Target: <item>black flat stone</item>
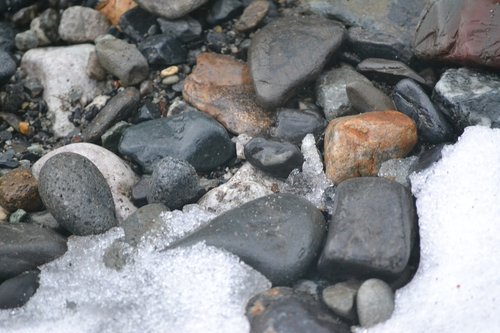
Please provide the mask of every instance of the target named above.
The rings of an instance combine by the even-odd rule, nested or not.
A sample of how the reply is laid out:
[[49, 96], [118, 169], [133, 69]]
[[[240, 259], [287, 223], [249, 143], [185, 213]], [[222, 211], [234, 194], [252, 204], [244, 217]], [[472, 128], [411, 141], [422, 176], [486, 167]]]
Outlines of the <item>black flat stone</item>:
[[26, 272], [3, 282], [0, 286], [0, 309], [8, 309], [23, 306], [35, 293], [39, 286], [39, 270]]

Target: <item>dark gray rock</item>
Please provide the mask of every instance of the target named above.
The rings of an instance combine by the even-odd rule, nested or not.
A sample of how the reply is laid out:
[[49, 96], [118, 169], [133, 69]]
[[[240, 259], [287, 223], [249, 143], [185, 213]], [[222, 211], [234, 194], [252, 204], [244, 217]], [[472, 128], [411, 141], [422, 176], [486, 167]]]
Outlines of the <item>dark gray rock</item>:
[[59, 13], [56, 9], [49, 8], [44, 11], [37, 17], [31, 21], [30, 25], [30, 29], [36, 36], [38, 41], [38, 45], [42, 46], [49, 45], [59, 40], [59, 35], [58, 31], [60, 18]]
[[138, 42], [142, 41], [145, 37], [151, 36], [158, 33], [159, 28], [157, 22], [157, 16], [153, 15], [150, 13], [139, 7], [136, 7], [129, 10], [122, 15], [119, 20], [118, 25], [122, 32], [132, 39], [134, 42]]
[[0, 285], [0, 309], [8, 309], [23, 306], [37, 290], [39, 285], [38, 277], [39, 275], [39, 271], [29, 271], [7, 280]]
[[133, 202], [135, 206], [139, 207], [143, 206], [147, 204], [147, 195], [149, 191], [150, 184], [151, 178], [149, 175], [144, 175], [132, 188], [131, 196], [132, 202]]
[[116, 154], [118, 153], [118, 148], [119, 142], [122, 136], [124, 131], [132, 125], [124, 121], [120, 121], [114, 125], [105, 132], [101, 137], [102, 147]]
[[209, 11], [207, 18], [207, 22], [213, 25], [217, 24], [236, 17], [243, 11], [243, 4], [241, 0], [216, 0], [213, 4]]
[[169, 35], [165, 34], [160, 34], [149, 37], [145, 39], [140, 43], [138, 44], [138, 48], [145, 57], [150, 65], [155, 68], [160, 68], [172, 65], [174, 65], [186, 62], [187, 55], [187, 51], [181, 42], [175, 38], [173, 38]]
[[391, 317], [394, 309], [394, 293], [390, 287], [384, 281], [376, 279], [370, 279], [362, 283], [356, 295], [356, 304], [359, 321], [362, 327], [369, 327], [385, 321]]
[[326, 288], [322, 291], [322, 300], [333, 312], [341, 317], [351, 321], [355, 321], [357, 317], [356, 306], [356, 298], [357, 292], [362, 282], [355, 280], [350, 280], [345, 282], [341, 282]]
[[246, 315], [249, 320], [251, 328], [250, 333], [302, 333], [306, 332], [317, 333], [346, 333], [350, 332], [349, 326], [344, 323], [332, 315], [322, 304], [306, 293], [294, 292], [291, 288], [281, 287], [277, 287], [257, 295], [250, 299], [246, 308]]
[[383, 92], [369, 82], [363, 81], [355, 81], [346, 85], [346, 92], [351, 106], [356, 112], [361, 113], [376, 111], [381, 111], [394, 110], [394, 105], [391, 99]]
[[[15, 40], [16, 32], [15, 30], [9, 23], [5, 22], [0, 22], [0, 50], [7, 51], [5, 52], [10, 52], [14, 50], [15, 44]], [[0, 10], [1, 13], [3, 11], [1, 10]]]
[[199, 184], [198, 177], [194, 168], [188, 162], [170, 156], [166, 156], [154, 164], [153, 171], [147, 198], [149, 203], [162, 203], [171, 209], [177, 209], [182, 208], [185, 204], [194, 202], [200, 197], [203, 191]]
[[426, 81], [419, 75], [409, 67], [402, 62], [398, 61], [376, 58], [367, 58], [357, 65], [357, 70], [362, 73], [375, 80], [385, 82], [389, 84], [395, 84], [401, 80], [407, 78], [411, 79], [421, 84], [426, 85]]
[[426, 142], [433, 144], [450, 141], [454, 139], [454, 130], [444, 115], [436, 108], [422, 88], [416, 83], [409, 79], [404, 79], [397, 84], [393, 91], [392, 97], [397, 110], [404, 113], [414, 120], [416, 124], [419, 138]]
[[73, 153], [60, 153], [48, 159], [41, 169], [39, 176], [39, 190], [41, 199], [49, 211], [63, 227], [72, 233], [78, 235], [98, 234], [106, 231], [117, 224], [114, 205], [111, 191], [104, 177], [96, 166], [89, 160], [81, 155]]
[[445, 145], [443, 142], [421, 153], [418, 157], [418, 159], [412, 168], [410, 172], [419, 172], [428, 168], [441, 159], [442, 155], [442, 150]]
[[96, 142], [100, 140], [102, 135], [111, 127], [120, 121], [128, 118], [137, 111], [140, 98], [139, 90], [133, 87], [130, 87], [123, 90], [113, 97], [108, 102], [97, 115], [88, 125], [83, 131], [82, 134], [84, 141], [91, 142]]
[[0, 50], [0, 86], [1, 86], [8, 82], [10, 78], [14, 75], [16, 71], [16, 67], [17, 67], [15, 62], [10, 55], [10, 54], [4, 51]]
[[413, 199], [410, 192], [399, 183], [381, 178], [373, 177], [361, 177], [347, 180], [339, 184], [336, 191], [332, 215], [327, 239], [318, 263], [318, 268], [324, 273], [337, 279], [346, 278], [360, 278], [377, 275], [395, 277], [403, 271], [408, 262], [413, 243], [416, 219]]
[[317, 77], [330, 57], [342, 43], [345, 32], [343, 26], [332, 21], [314, 17], [285, 17], [274, 21], [266, 26], [253, 37], [249, 57], [250, 72], [253, 79], [258, 101], [265, 107], [272, 108], [284, 103], [304, 84], [313, 80]]
[[244, 146], [244, 154], [247, 160], [255, 167], [276, 177], [283, 178], [287, 178], [290, 173], [293, 169], [301, 169], [304, 158], [298, 147], [290, 143], [270, 140], [261, 137], [252, 139]]
[[153, 103], [149, 101], [146, 101], [139, 109], [136, 115], [133, 120], [134, 123], [138, 123], [149, 120], [160, 118], [161, 114], [160, 115], [160, 110], [158, 105]]
[[123, 221], [121, 225], [125, 233], [124, 240], [127, 243], [133, 246], [137, 245], [140, 241], [142, 236], [151, 231], [159, 228], [165, 224], [161, 222], [161, 214], [170, 210], [165, 205], [158, 203], [146, 205], [140, 208]]
[[450, 120], [460, 135], [465, 127], [479, 124], [499, 128], [500, 126], [500, 114], [499, 110], [500, 100], [500, 76], [495, 74], [489, 74], [476, 71], [465, 68], [449, 69], [442, 75], [435, 87], [432, 98], [441, 110]]
[[0, 12], [5, 12], [3, 11], [11, 12], [15, 12], [34, 3], [38, 2], [34, 0], [1, 0], [0, 3]]
[[188, 161], [198, 171], [207, 171], [212, 170], [222, 165], [235, 156], [235, 148], [225, 128], [212, 118], [198, 111], [188, 111], [171, 117], [157, 119], [140, 123], [125, 130], [119, 146], [120, 153], [137, 163], [148, 173], [152, 172], [153, 163], [166, 156], [170, 156]]
[[325, 119], [317, 112], [310, 110], [300, 111], [302, 110], [288, 109], [282, 109], [277, 112], [275, 126], [269, 131], [272, 137], [280, 140], [284, 140], [297, 145], [301, 144], [302, 140], [307, 134], [312, 133], [317, 140], [322, 135], [327, 123]]
[[67, 249], [66, 240], [64, 237], [52, 230], [43, 228], [37, 225], [21, 223], [16, 225], [8, 224], [0, 224], [0, 280], [11, 278], [18, 275], [27, 270], [34, 270], [36, 267], [51, 261], [65, 253]]
[[209, 0], [171, 0], [167, 1], [147, 0], [138, 0], [136, 1], [139, 6], [152, 13], [169, 19], [174, 19], [182, 17], [188, 14], [208, 1]]
[[181, 18], [176, 20], [167, 20], [163, 18], [160, 18], [156, 21], [159, 23], [162, 33], [166, 34], [181, 41], [181, 42], [189, 44], [195, 43], [202, 40], [201, 36], [202, 32], [202, 27], [200, 22], [188, 16], [188, 17]]
[[298, 196], [290, 194], [272, 194], [244, 204], [237, 208], [228, 211], [217, 217], [207, 225], [171, 246], [188, 246], [203, 241], [208, 245], [222, 248], [237, 255], [246, 263], [265, 275], [272, 283], [277, 285], [291, 283], [304, 274], [317, 256], [326, 230], [325, 221], [321, 212], [316, 207], [306, 200]]

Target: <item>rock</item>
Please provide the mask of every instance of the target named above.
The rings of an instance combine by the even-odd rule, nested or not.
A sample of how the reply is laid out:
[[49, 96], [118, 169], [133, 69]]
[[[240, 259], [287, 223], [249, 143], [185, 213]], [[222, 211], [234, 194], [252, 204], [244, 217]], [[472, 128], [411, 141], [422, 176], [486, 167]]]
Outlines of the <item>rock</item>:
[[32, 167], [33, 176], [39, 178], [40, 171], [48, 159], [62, 152], [69, 152], [79, 154], [85, 157], [93, 163], [99, 170], [106, 180], [106, 182], [111, 190], [116, 211], [115, 212], [118, 221], [122, 221], [135, 211], [136, 207], [133, 205], [128, 197], [132, 187], [138, 180], [137, 176], [125, 162], [109, 151], [99, 146], [88, 143], [77, 143], [64, 146], [54, 150], [40, 158]]
[[79, 6], [72, 6], [63, 11], [58, 30], [60, 38], [65, 41], [71, 43], [76, 43], [93, 42], [98, 36], [105, 35], [110, 26], [105, 16], [98, 11], [91, 8]]
[[13, 51], [15, 46], [15, 40], [16, 32], [10, 23], [3, 21], [1, 22], [0, 23], [0, 50], [4, 51], [9, 52]]
[[166, 34], [161, 34], [148, 37], [138, 44], [138, 48], [146, 58], [150, 66], [157, 68], [162, 68], [167, 66], [185, 63], [187, 56], [187, 51], [180, 41]]
[[498, 56], [500, 52], [500, 46], [496, 42], [500, 37], [500, 13], [497, 2], [491, 1], [478, 2], [471, 0], [461, 0], [457, 1], [444, 0], [434, 2], [425, 10], [416, 31], [414, 40], [415, 54], [419, 57], [426, 59], [456, 62], [466, 65], [473, 64], [500, 68], [500, 60]]
[[149, 67], [146, 59], [136, 47], [136, 46], [119, 39], [106, 35], [106, 38], [101, 38], [96, 41], [96, 51], [100, 64], [110, 73], [119, 78], [122, 85], [127, 86], [137, 84], [146, 79], [149, 73]]
[[433, 100], [448, 118], [459, 134], [463, 131], [465, 127], [475, 125], [482, 125], [500, 128], [500, 114], [498, 111], [498, 105], [500, 101], [500, 76], [493, 74], [487, 74], [475, 71], [465, 68], [458, 69], [448, 69], [441, 77], [435, 87], [433, 94]]
[[344, 181], [339, 184], [336, 190], [335, 199], [327, 239], [318, 263], [318, 268], [324, 273], [337, 279], [344, 278], [362, 278], [368, 276], [376, 276], [395, 277], [403, 271], [409, 260], [415, 234], [416, 217], [414, 203], [411, 193], [399, 183], [381, 178], [373, 177], [363, 177]]
[[[68, 96], [75, 91], [81, 94], [81, 98], [87, 100], [92, 100], [104, 91], [105, 84], [89, 78], [86, 73], [87, 64], [90, 53], [94, 51], [94, 46], [89, 44], [83, 44], [79, 45], [63, 47], [41, 48], [30, 50], [24, 54], [21, 63], [21, 68], [31, 76], [39, 79], [44, 88], [43, 97], [47, 105], [49, 114], [53, 121], [53, 125], [52, 129], [56, 137], [62, 137], [67, 135], [74, 130], [74, 126], [68, 119], [68, 113], [71, 109], [70, 101]], [[57, 58], [57, 62], [53, 61]]]
[[104, 15], [106, 16], [113, 26], [117, 26], [122, 15], [138, 5], [132, 0], [108, 0], [106, 1], [101, 1], [97, 4], [96, 9], [100, 11]]
[[266, 16], [269, 11], [270, 6], [268, 0], [254, 0], [245, 8], [242, 14], [234, 26], [237, 31], [242, 32], [246, 32], [251, 30], [257, 27]]
[[30, 213], [27, 219], [29, 223], [35, 224], [45, 228], [53, 229], [57, 231], [59, 231], [61, 228], [59, 224], [55, 218], [49, 212], [45, 210], [45, 211]]
[[201, 41], [202, 27], [200, 22], [188, 16], [175, 20], [167, 20], [163, 18], [159, 18], [157, 21], [160, 26], [162, 33], [166, 34], [181, 41], [182, 42], [188, 44], [199, 41]]
[[338, 117], [348, 115], [354, 113], [354, 112], [351, 108], [346, 90], [347, 85], [357, 81], [361, 81], [367, 84], [372, 84], [367, 78], [360, 74], [353, 68], [346, 64], [341, 64], [340, 67], [332, 69], [324, 74], [317, 80], [316, 89], [317, 102], [323, 109], [325, 116], [328, 121]]
[[135, 117], [134, 118], [134, 123], [138, 123], [149, 120], [157, 119], [161, 117], [159, 106], [149, 101], [146, 101], [139, 109]]
[[216, 0], [212, 5], [208, 13], [207, 20], [208, 23], [213, 25], [224, 22], [237, 16], [242, 12], [243, 8], [243, 4], [241, 0]]
[[419, 172], [424, 170], [428, 168], [441, 159], [442, 155], [442, 150], [445, 144], [439, 144], [431, 148], [422, 152], [418, 157], [418, 159], [413, 167], [412, 166], [411, 172]]
[[337, 184], [346, 179], [361, 176], [375, 176], [380, 168], [381, 163], [389, 159], [405, 157], [413, 148], [417, 142], [417, 132], [415, 124], [408, 116], [396, 111], [375, 111], [354, 116], [348, 116], [335, 119], [330, 122], [325, 132], [324, 147], [326, 174], [328, 178]]
[[15, 39], [15, 44], [16, 48], [22, 51], [26, 51], [27, 50], [36, 48], [39, 44], [39, 42], [37, 37], [35, 33], [31, 30], [27, 30], [27, 31], [20, 33], [16, 34]]
[[156, 21], [157, 17], [139, 7], [136, 7], [129, 10], [122, 15], [118, 23], [118, 26], [122, 32], [132, 39], [132, 41], [137, 42], [141, 42], [145, 38], [154, 34], [158, 33], [159, 28]]
[[0, 280], [8, 279], [16, 276], [28, 270], [34, 270], [38, 266], [51, 261], [65, 253], [67, 249], [65, 238], [56, 232], [49, 229], [45, 229], [39, 226], [25, 223], [15, 224], [0, 224]]
[[202, 188], [200, 187], [198, 177], [194, 168], [187, 162], [170, 156], [166, 156], [154, 164], [153, 171], [147, 198], [149, 203], [162, 203], [171, 209], [180, 209], [186, 204], [195, 202], [201, 196]]
[[[35, 4], [22, 8], [14, 13], [11, 18], [12, 24], [13, 22], [16, 26], [21, 27], [29, 26], [30, 22], [37, 16], [40, 9], [40, 5], [36, 3]], [[0, 7], [1, 9], [1, 4]]]
[[97, 142], [106, 131], [108, 129], [119, 121], [126, 119], [131, 116], [137, 111], [140, 99], [140, 94], [138, 90], [132, 86], [121, 91], [107, 102], [107, 104], [87, 126], [82, 132], [82, 139], [88, 142]]
[[1, 86], [8, 82], [11, 77], [15, 74], [16, 70], [17, 67], [15, 62], [12, 58], [7, 52], [0, 50], [0, 86]]
[[41, 199], [49, 211], [64, 228], [76, 235], [86, 235], [103, 233], [117, 224], [112, 194], [106, 180], [99, 170], [91, 161], [79, 154], [65, 152], [57, 154], [46, 161], [40, 171], [39, 180], [39, 190]]
[[276, 287], [268, 290], [251, 298], [246, 307], [246, 315], [250, 322], [250, 333], [265, 333], [269, 332], [278, 333], [300, 333], [304, 332], [325, 333], [346, 333], [350, 332], [349, 326], [332, 316], [330, 312], [320, 303], [311, 296], [305, 293], [299, 292], [294, 292], [291, 288], [283, 287]]
[[191, 74], [186, 78], [183, 91], [183, 98], [198, 109], [209, 114], [219, 121], [229, 131], [236, 134], [246, 133], [253, 136], [263, 133], [270, 127], [274, 115], [260, 107], [256, 102], [256, 96], [248, 66], [242, 62], [226, 55], [219, 55], [212, 53], [202, 53], [197, 58], [197, 65]]
[[281, 140], [287, 141], [296, 145], [300, 144], [305, 136], [311, 132], [317, 140], [322, 135], [327, 123], [324, 118], [316, 112], [311, 110], [307, 110], [303, 111], [291, 109], [282, 109], [277, 112], [275, 125], [270, 132], [271, 137]]
[[372, 84], [365, 81], [355, 81], [346, 85], [346, 91], [348, 98], [353, 110], [354, 110], [358, 113], [364, 113], [374, 111], [381, 111], [392, 110], [394, 109], [394, 105], [391, 99], [384, 93]]
[[102, 67], [97, 57], [97, 55], [95, 51], [94, 51], [90, 53], [87, 64], [86, 71], [87, 74], [89, 78], [99, 81], [103, 81], [106, 80], [107, 74], [106, 70]]
[[10, 168], [15, 168], [19, 166], [19, 162], [15, 159], [14, 158], [15, 153], [13, 149], [9, 149], [5, 152], [0, 154], [0, 165], [1, 167]]
[[290, 143], [260, 138], [252, 138], [245, 146], [244, 151], [246, 159], [255, 167], [272, 175], [279, 178], [287, 178], [292, 170], [301, 168], [304, 161], [304, 158], [298, 147]]
[[149, 192], [150, 182], [150, 178], [152, 178], [148, 175], [143, 175], [143, 177], [132, 187], [131, 198], [133, 203], [138, 207], [139, 207], [143, 206], [147, 204], [147, 193]]
[[132, 125], [124, 121], [120, 121], [114, 125], [104, 133], [101, 137], [102, 147], [116, 154], [118, 153], [118, 148], [119, 142], [122, 136], [124, 131]]
[[30, 272], [25, 272], [17, 276], [4, 281], [0, 286], [0, 309], [8, 309], [23, 306], [34, 294], [38, 288], [39, 284], [38, 280], [39, 271], [28, 271]]
[[292, 194], [272, 194], [247, 203], [239, 207], [226, 212], [212, 220], [209, 224], [196, 231], [172, 245], [176, 247], [187, 246], [203, 241], [208, 245], [222, 248], [240, 257], [243, 261], [263, 274], [275, 284], [290, 283], [304, 274], [311, 263], [316, 257], [326, 229], [325, 222], [321, 212], [308, 201]]
[[28, 215], [26, 211], [22, 209], [18, 209], [12, 213], [9, 217], [9, 223], [12, 224], [16, 224], [24, 222], [28, 219]]
[[361, 326], [365, 327], [369, 327], [385, 321], [390, 318], [394, 309], [394, 294], [392, 290], [384, 281], [376, 279], [371, 279], [364, 282], [359, 289], [356, 298], [356, 303], [358, 315]]
[[404, 79], [395, 86], [392, 97], [396, 106], [397, 110], [404, 113], [413, 119], [417, 127], [419, 138], [426, 142], [433, 144], [450, 141], [454, 139], [454, 130], [444, 115], [436, 108], [422, 88], [416, 83], [409, 79]]
[[409, 176], [413, 171], [418, 159], [416, 156], [412, 156], [402, 159], [394, 159], [388, 160], [382, 163], [379, 170], [378, 175], [380, 177], [386, 178], [390, 180], [396, 181], [406, 187], [410, 189], [411, 187]]
[[234, 145], [225, 129], [218, 123], [210, 117], [200, 112], [194, 111], [187, 111], [181, 114], [165, 118], [157, 119], [140, 123], [129, 128], [125, 131], [119, 145], [119, 150], [122, 155], [131, 159], [142, 167], [145, 172], [151, 173], [153, 163], [166, 156], [170, 156], [188, 161], [198, 171], [207, 171], [212, 170], [222, 165], [235, 156]]
[[36, 36], [38, 41], [38, 45], [43, 46], [49, 45], [59, 40], [58, 28], [60, 19], [58, 11], [52, 8], [49, 8], [42, 12], [39, 16], [32, 20], [30, 26], [30, 30], [33, 31]]
[[157, 15], [162, 16], [168, 19], [175, 19], [180, 18], [191, 12], [202, 5], [208, 1], [206, 0], [173, 0], [167, 1], [145, 0], [136, 0], [137, 4], [141, 7], [150, 12]]
[[135, 246], [139, 243], [142, 237], [153, 230], [160, 229], [164, 223], [162, 223], [161, 216], [163, 212], [170, 211], [165, 205], [158, 203], [154, 204], [149, 204], [142, 207], [128, 217], [121, 225], [124, 231], [124, 241], [130, 245]]
[[38, 183], [29, 170], [23, 169], [17, 169], [8, 173], [0, 178], [0, 205], [9, 211], [12, 212], [18, 209], [23, 209], [27, 211], [35, 211], [42, 208], [42, 203], [38, 194]]
[[331, 56], [343, 41], [345, 30], [341, 25], [329, 20], [314, 18], [307, 18], [285, 17], [272, 22], [261, 30], [253, 37], [249, 55], [249, 65], [257, 96], [258, 102], [266, 108], [272, 108], [284, 103], [288, 99], [304, 84], [315, 79]]
[[349, 280], [349, 281], [337, 283], [324, 289], [322, 292], [322, 298], [325, 304], [336, 314], [343, 318], [353, 321], [357, 319], [356, 306], [356, 296], [361, 283], [356, 280]]
[[421, 84], [425, 85], [427, 84], [425, 80], [408, 66], [401, 62], [392, 60], [373, 58], [367, 58], [357, 65], [357, 70], [371, 78], [392, 84], [395, 84], [401, 80], [407, 78], [411, 79]]

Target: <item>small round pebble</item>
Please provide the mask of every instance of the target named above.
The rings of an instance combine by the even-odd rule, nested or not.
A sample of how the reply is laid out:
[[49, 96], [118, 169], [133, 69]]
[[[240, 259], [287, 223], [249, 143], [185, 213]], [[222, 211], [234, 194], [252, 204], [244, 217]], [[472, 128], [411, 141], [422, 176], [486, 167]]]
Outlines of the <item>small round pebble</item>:
[[358, 318], [361, 326], [365, 327], [369, 327], [385, 321], [391, 317], [394, 309], [394, 294], [389, 285], [383, 281], [378, 279], [369, 279], [364, 282], [359, 289], [356, 298]]

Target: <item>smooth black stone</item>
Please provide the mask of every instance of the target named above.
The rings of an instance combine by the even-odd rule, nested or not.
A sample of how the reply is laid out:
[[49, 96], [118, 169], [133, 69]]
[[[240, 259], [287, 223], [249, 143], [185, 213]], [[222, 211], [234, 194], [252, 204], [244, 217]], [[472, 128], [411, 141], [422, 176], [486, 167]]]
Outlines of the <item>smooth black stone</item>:
[[302, 140], [307, 134], [312, 133], [318, 140], [327, 125], [325, 118], [315, 111], [309, 110], [302, 111], [293, 109], [282, 109], [277, 112], [275, 126], [270, 130], [271, 137], [290, 142], [297, 145], [301, 144]]
[[132, 187], [131, 196], [132, 201], [136, 207], [141, 207], [147, 204], [147, 194], [149, 191], [151, 177], [147, 175], [145, 175]]
[[249, 320], [251, 328], [250, 333], [303, 333], [307, 332], [316, 333], [346, 333], [350, 332], [350, 326], [340, 320], [320, 302], [310, 295], [306, 293], [294, 291], [293, 289], [284, 287], [277, 287], [264, 292], [251, 298], [246, 307], [246, 315]]
[[195, 44], [202, 41], [201, 35], [202, 33], [202, 27], [200, 22], [188, 16], [180, 19], [174, 20], [169, 20], [162, 18], [160, 18], [157, 20], [160, 26], [162, 33], [178, 39], [184, 43], [191, 44]]
[[129, 244], [134, 246], [138, 244], [144, 235], [153, 230], [160, 229], [164, 224], [161, 218], [162, 213], [170, 211], [165, 205], [158, 203], [146, 205], [138, 209], [125, 220], [122, 222], [121, 226], [124, 231], [124, 241]]
[[409, 79], [404, 79], [395, 86], [392, 97], [397, 110], [404, 113], [414, 120], [416, 124], [419, 138], [428, 143], [434, 144], [451, 141], [454, 137], [454, 130], [444, 115], [436, 108], [422, 88], [416, 83]]
[[376, 276], [391, 278], [396, 277], [403, 271], [408, 263], [414, 239], [416, 219], [414, 203], [411, 193], [402, 185], [394, 181], [376, 177], [361, 177], [347, 180], [339, 184], [336, 190], [332, 214], [329, 224], [329, 232], [318, 265], [319, 270], [328, 276], [335, 279], [352, 278], [360, 279]]
[[132, 126], [125, 131], [119, 145], [119, 152], [141, 166], [146, 173], [152, 173], [153, 163], [166, 156], [170, 156], [188, 161], [198, 171], [209, 171], [223, 165], [235, 156], [235, 146], [225, 128], [212, 118], [198, 111], [188, 111], [171, 117], [148, 121]]
[[445, 145], [443, 142], [421, 153], [418, 157], [418, 159], [412, 168], [411, 172], [419, 172], [424, 170], [428, 168], [433, 164], [441, 159], [442, 155], [442, 150]]
[[139, 123], [144, 121], [156, 119], [160, 118], [160, 110], [158, 105], [153, 103], [149, 101], [146, 101], [139, 109], [135, 117], [134, 118], [134, 123]]
[[108, 102], [97, 115], [88, 125], [83, 131], [82, 134], [84, 141], [91, 142], [98, 142], [103, 134], [111, 127], [118, 122], [127, 118], [137, 111], [140, 98], [140, 93], [135, 87], [128, 87], [116, 95], [111, 99]]
[[8, 309], [23, 306], [35, 293], [39, 286], [39, 271], [29, 271], [7, 280], [0, 285], [0, 309]]
[[146, 58], [150, 66], [157, 68], [184, 63], [186, 62], [187, 52], [182, 43], [178, 40], [166, 34], [162, 34], [149, 37], [145, 39], [140, 43], [138, 44], [138, 48]]
[[222, 248], [238, 256], [246, 263], [265, 275], [274, 285], [289, 284], [305, 274], [310, 265], [316, 258], [326, 231], [325, 221], [321, 212], [311, 203], [299, 196], [283, 193], [285, 194], [273, 194], [259, 198], [228, 211], [215, 218], [207, 225], [175, 243], [170, 247], [188, 246], [204, 241], [207, 245]]
[[209, 11], [207, 18], [207, 23], [214, 25], [226, 21], [235, 17], [242, 13], [243, 9], [243, 3], [239, 0], [216, 0]]
[[137, 7], [131, 9], [124, 13], [120, 18], [118, 25], [121, 31], [129, 37], [135, 42], [139, 42], [148, 36], [151, 36], [157, 33], [159, 29], [157, 22], [157, 16], [154, 15], [137, 6]]
[[0, 224], [0, 280], [2, 280], [14, 277], [25, 271], [32, 270], [43, 264], [47, 263], [64, 254], [67, 250], [66, 241], [64, 237], [52, 230], [43, 228], [38, 225], [23, 223], [17, 224]]
[[40, 171], [39, 180], [39, 194], [44, 204], [49, 211], [65, 229], [76, 235], [86, 235], [103, 233], [116, 225], [115, 209], [111, 191], [104, 177], [96, 166], [89, 159], [74, 153], [60, 153], [47, 160]]
[[402, 62], [398, 61], [376, 58], [367, 58], [357, 65], [357, 70], [373, 79], [382, 81], [391, 84], [395, 84], [401, 80], [407, 78], [411, 79], [421, 84], [425, 85], [427, 84], [425, 80], [409, 67]]
[[8, 82], [11, 77], [15, 74], [16, 70], [16, 64], [15, 62], [10, 55], [10, 54], [4, 51], [0, 50], [0, 86], [1, 86]]
[[297, 146], [287, 142], [282, 142], [260, 138], [253, 138], [244, 146], [244, 153], [247, 160], [255, 167], [276, 177], [283, 178], [287, 178], [290, 173], [293, 169], [301, 169], [304, 158]]

